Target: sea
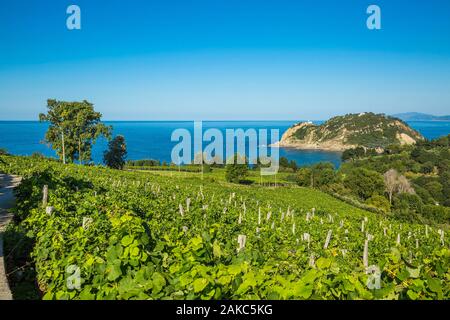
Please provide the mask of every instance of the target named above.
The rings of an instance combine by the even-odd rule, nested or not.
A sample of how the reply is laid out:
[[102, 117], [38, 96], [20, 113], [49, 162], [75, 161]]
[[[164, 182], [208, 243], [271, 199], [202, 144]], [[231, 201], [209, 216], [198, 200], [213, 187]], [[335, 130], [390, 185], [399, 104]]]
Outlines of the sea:
[[[172, 149], [180, 141], [171, 141], [172, 132], [177, 129], [187, 129], [194, 137], [194, 121], [105, 121], [104, 123], [113, 127], [113, 135], [123, 135], [126, 141], [129, 160], [150, 159], [171, 162]], [[55, 151], [43, 141], [49, 124], [36, 121], [0, 121], [0, 148], [5, 149], [11, 154], [18, 155], [30, 155], [37, 152], [49, 157], [56, 157]], [[225, 139], [227, 129], [253, 129], [257, 131], [261, 129], [267, 129], [269, 143], [274, 143], [270, 139], [270, 129], [278, 129], [280, 138], [290, 126], [303, 120], [297, 121], [202, 121], [203, 132], [212, 128], [219, 129]], [[290, 148], [279, 148], [279, 155], [295, 161], [299, 166], [322, 162], [330, 162], [339, 167], [341, 160], [341, 153], [337, 152], [309, 150], [298, 150]], [[427, 138], [431, 139], [450, 134], [450, 121], [408, 121], [407, 123]], [[103, 153], [107, 148], [107, 140], [99, 139], [92, 148], [92, 161], [100, 165], [103, 160]], [[324, 121], [312, 121], [318, 125]], [[204, 148], [210, 142], [204, 142]]]

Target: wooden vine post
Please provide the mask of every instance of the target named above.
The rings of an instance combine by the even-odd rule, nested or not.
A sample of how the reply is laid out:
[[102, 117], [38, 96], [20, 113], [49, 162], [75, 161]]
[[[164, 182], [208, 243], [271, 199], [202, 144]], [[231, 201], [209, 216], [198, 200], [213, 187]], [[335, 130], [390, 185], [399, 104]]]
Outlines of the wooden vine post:
[[332, 230], [329, 230], [327, 234], [326, 240], [324, 245], [324, 249], [327, 249], [328, 248], [332, 233]]
[[47, 206], [48, 200], [48, 185], [44, 185], [43, 190], [42, 206], [45, 208]]
[[369, 264], [368, 261], [368, 244], [369, 240], [367, 239], [366, 239], [364, 244], [363, 259], [363, 263], [365, 268], [367, 268]]

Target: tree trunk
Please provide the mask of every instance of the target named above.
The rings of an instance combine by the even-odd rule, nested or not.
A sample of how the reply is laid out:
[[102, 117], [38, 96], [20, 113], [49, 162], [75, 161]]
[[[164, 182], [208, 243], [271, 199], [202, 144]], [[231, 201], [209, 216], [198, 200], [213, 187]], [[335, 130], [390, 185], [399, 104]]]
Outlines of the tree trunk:
[[63, 164], [66, 164], [65, 153], [65, 147], [64, 136], [64, 132], [62, 132], [62, 144], [63, 160]]
[[81, 147], [81, 142], [79, 139], [78, 144], [78, 150], [79, 154], [78, 155], [79, 159], [79, 163], [80, 165], [82, 164], [82, 160]]

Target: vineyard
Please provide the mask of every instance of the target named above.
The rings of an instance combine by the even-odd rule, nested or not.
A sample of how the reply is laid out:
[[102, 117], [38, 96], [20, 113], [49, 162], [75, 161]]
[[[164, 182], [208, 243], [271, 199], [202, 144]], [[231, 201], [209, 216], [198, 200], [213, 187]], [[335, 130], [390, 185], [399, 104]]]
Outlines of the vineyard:
[[[431, 226], [402, 223], [382, 215], [357, 209], [317, 190], [292, 186], [273, 188], [258, 186], [233, 185], [220, 181], [208, 181], [192, 175], [186, 177], [112, 170], [104, 168], [62, 164], [48, 160], [3, 156], [0, 171], [22, 175], [24, 179], [16, 191], [17, 201], [15, 223], [10, 225], [10, 231], [21, 232], [32, 241], [31, 260], [36, 273], [37, 283], [44, 299], [450, 299], [450, 263], [449, 234], [445, 226]], [[44, 186], [48, 186], [48, 198], [43, 197]], [[6, 246], [14, 251], [14, 243]]]

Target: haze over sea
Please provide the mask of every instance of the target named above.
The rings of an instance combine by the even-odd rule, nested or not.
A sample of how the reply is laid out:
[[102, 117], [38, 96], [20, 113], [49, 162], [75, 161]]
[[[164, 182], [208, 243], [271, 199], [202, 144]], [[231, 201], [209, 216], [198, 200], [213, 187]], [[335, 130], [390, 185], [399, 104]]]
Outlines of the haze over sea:
[[[113, 125], [113, 135], [123, 135], [126, 140], [129, 160], [146, 159], [154, 159], [171, 162], [171, 151], [176, 142], [171, 142], [171, 133], [178, 128], [186, 128], [193, 134], [193, 121], [104, 121], [108, 125]], [[42, 153], [46, 156], [55, 157], [56, 153], [43, 142], [48, 124], [35, 121], [0, 121], [0, 148], [6, 149], [9, 153], [17, 155], [30, 155], [36, 152]], [[269, 129], [279, 129], [280, 138], [284, 131], [299, 121], [204, 121], [203, 126], [204, 131], [210, 128], [216, 128], [222, 131], [225, 136], [225, 129]], [[300, 150], [281, 148], [280, 155], [296, 161], [299, 166], [324, 161], [330, 161], [339, 167], [341, 154], [337, 152], [306, 150]], [[409, 121], [408, 124], [430, 140], [450, 133], [450, 121]], [[102, 163], [103, 152], [107, 147], [107, 142], [101, 138], [93, 147], [92, 158], [96, 164]], [[323, 121], [314, 121], [319, 125]]]

